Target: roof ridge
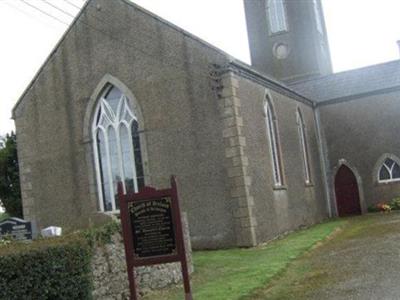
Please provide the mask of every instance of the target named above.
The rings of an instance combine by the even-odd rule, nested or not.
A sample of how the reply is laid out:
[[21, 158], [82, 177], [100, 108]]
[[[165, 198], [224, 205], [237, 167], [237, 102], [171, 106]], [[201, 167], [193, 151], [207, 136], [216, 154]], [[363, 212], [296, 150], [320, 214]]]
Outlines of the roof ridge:
[[396, 64], [400, 64], [400, 59], [395, 59], [397, 60], [392, 60], [375, 64], [361, 67], [353, 69], [347, 70], [342, 71], [334, 73], [324, 75], [314, 78], [307, 79], [293, 82], [287, 85], [291, 86], [305, 84], [303, 83], [315, 81], [322, 80], [329, 77], [333, 77], [340, 76], [347, 73], [358, 72], [363, 70], [375, 68], [380, 67], [384, 65]]

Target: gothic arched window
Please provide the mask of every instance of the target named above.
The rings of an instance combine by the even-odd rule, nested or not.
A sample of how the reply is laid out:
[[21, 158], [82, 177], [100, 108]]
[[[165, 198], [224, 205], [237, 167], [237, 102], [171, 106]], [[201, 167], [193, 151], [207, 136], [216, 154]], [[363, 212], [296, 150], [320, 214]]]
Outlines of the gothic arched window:
[[108, 85], [99, 99], [94, 114], [92, 131], [93, 145], [95, 158], [96, 174], [101, 210], [111, 212], [119, 210], [119, 204], [117, 200], [117, 183], [121, 180], [125, 192], [133, 191], [137, 192], [140, 188], [144, 186], [144, 176], [140, 142], [138, 119], [136, 113], [131, 108], [129, 99], [116, 87], [112, 85]]
[[298, 109], [296, 113], [296, 121], [297, 121], [300, 144], [303, 158], [304, 171], [305, 181], [306, 185], [311, 183], [310, 172], [309, 159], [307, 143], [306, 135], [305, 131], [305, 127], [302, 115], [300, 109]]
[[386, 158], [381, 166], [379, 170], [378, 179], [379, 182], [386, 183], [384, 182], [399, 181], [400, 179], [400, 167], [398, 163], [397, 162], [390, 158]]
[[284, 0], [268, 0], [267, 10], [268, 12], [268, 18], [270, 27], [270, 31], [271, 33], [275, 33], [283, 31], [287, 31], [287, 24]]
[[321, 16], [319, 5], [317, 1], [318, 0], [313, 0], [313, 6], [315, 17], [316, 26], [318, 31], [322, 34], [323, 34], [323, 29], [322, 25]]
[[277, 127], [277, 121], [274, 112], [272, 104], [268, 96], [264, 104], [265, 119], [271, 157], [273, 172], [274, 182], [275, 186], [279, 187], [283, 185], [282, 162], [281, 161], [280, 148]]

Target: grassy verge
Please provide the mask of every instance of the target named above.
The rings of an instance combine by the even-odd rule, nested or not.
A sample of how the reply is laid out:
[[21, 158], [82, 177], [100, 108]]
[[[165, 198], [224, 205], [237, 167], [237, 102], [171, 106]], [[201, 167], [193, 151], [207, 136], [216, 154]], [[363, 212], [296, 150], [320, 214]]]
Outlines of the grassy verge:
[[[350, 281], [352, 276], [359, 278], [361, 274], [352, 275], [352, 272], [358, 272], [357, 266], [361, 261], [352, 259], [351, 263], [343, 263], [338, 256], [342, 251], [346, 251], [348, 258], [351, 252], [363, 245], [363, 240], [369, 240], [365, 243], [379, 244], [385, 236], [390, 236], [398, 232], [400, 213], [393, 213], [387, 215], [379, 213], [343, 219], [346, 224], [335, 238], [330, 240], [317, 249], [302, 256], [294, 261], [286, 270], [262, 287], [253, 291], [252, 295], [245, 298], [248, 300], [264, 299], [273, 300], [289, 300], [294, 299], [298, 300], [321, 299], [326, 299], [328, 291], [334, 290], [336, 297], [342, 299], [343, 292], [346, 298], [352, 298], [350, 293], [354, 290], [347, 286], [345, 289], [336, 288], [341, 286], [340, 283]], [[364, 254], [364, 250], [357, 250]]]
[[[220, 300], [227, 299], [231, 300], [248, 298], [256, 290], [264, 286], [275, 276], [284, 271], [290, 262], [303, 254], [317, 243], [323, 240], [337, 228], [347, 221], [337, 220], [313, 226], [312, 228], [296, 232], [289, 235], [282, 239], [274, 241], [264, 246], [248, 249], [235, 249], [212, 251], [204, 251], [194, 252], [193, 259], [194, 257], [195, 272], [192, 277], [192, 289], [194, 293], [193, 298], [197, 300]], [[171, 289], [149, 294], [144, 299], [182, 299], [183, 292], [182, 288], [171, 288]]]

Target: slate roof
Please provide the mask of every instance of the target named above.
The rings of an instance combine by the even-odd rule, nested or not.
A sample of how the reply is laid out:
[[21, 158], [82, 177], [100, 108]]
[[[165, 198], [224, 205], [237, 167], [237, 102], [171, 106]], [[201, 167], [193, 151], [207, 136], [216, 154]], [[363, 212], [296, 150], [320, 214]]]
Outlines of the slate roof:
[[311, 100], [318, 102], [324, 102], [329, 100], [349, 98], [353, 98], [357, 95], [363, 95], [389, 89], [400, 88], [400, 60], [396, 60], [385, 63], [370, 66], [348, 71], [341, 72], [320, 77], [313, 79], [297, 82], [289, 84], [289, 87], [296, 92]]

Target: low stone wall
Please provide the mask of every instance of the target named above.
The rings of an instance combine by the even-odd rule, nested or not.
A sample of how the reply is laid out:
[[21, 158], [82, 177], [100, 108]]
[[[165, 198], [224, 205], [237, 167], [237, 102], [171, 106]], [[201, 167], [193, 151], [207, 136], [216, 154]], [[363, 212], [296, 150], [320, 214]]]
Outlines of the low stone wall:
[[[129, 293], [128, 280], [123, 240], [121, 234], [113, 234], [111, 243], [97, 247], [92, 260], [93, 280], [94, 284], [93, 295], [93, 299], [109, 300], [113, 299], [117, 300], [124, 299], [129, 299]], [[142, 267], [135, 269], [136, 277], [140, 293], [145, 293], [150, 290], [160, 289], [172, 284], [180, 283], [182, 279], [181, 272], [181, 266], [179, 262], [159, 265]], [[184, 214], [182, 220], [183, 226], [183, 230], [188, 263], [190, 273], [194, 272], [192, 261], [190, 240], [187, 220]]]

